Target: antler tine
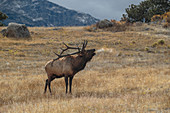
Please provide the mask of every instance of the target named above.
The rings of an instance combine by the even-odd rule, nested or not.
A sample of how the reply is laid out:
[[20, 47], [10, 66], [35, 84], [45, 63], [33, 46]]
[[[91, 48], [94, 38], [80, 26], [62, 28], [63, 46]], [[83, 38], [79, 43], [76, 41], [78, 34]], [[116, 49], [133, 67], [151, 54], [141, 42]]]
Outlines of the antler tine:
[[63, 43], [67, 48], [65, 49], [79, 49], [77, 50], [81, 49], [77, 46], [77, 48], [75, 47], [71, 47], [67, 45], [64, 43]]
[[62, 55], [64, 52], [65, 51], [69, 49], [71, 49], [71, 47], [70, 47], [63, 42], [63, 43], [66, 47], [66, 49], [59, 48], [63, 51], [59, 54]]
[[80, 49], [77, 43], [76, 45], [78, 50], [80, 53]]
[[68, 45], [66, 45], [63, 41], [63, 43], [66, 47], [66, 49], [59, 48], [63, 51], [60, 53], [60, 57], [63, 53], [63, 52], [69, 49]]
[[67, 50], [68, 49], [65, 49], [59, 48], [63, 51], [60, 53], [61, 56], [63, 52]]
[[82, 47], [82, 51], [84, 51], [87, 45], [88, 41], [86, 40], [85, 39]]
[[84, 49], [85, 39], [82, 46], [82, 52]]
[[68, 44], [67, 46], [63, 41], [63, 43], [68, 49]]
[[85, 44], [84, 48], [86, 48], [88, 42], [89, 41], [85, 40]]
[[61, 55], [58, 55], [58, 54], [54, 52], [54, 54], [58, 56], [60, 59]]

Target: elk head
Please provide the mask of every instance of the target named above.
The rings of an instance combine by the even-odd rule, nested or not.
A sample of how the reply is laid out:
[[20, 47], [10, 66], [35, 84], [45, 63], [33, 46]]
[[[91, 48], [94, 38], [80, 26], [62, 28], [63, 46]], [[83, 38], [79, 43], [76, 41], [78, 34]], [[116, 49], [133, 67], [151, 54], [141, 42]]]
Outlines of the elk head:
[[95, 49], [85, 50], [86, 47], [88, 42], [86, 41], [84, 41], [81, 51], [79, 55], [81, 56], [79, 57], [85, 57], [83, 58], [87, 61], [86, 62], [90, 61], [95, 54]]

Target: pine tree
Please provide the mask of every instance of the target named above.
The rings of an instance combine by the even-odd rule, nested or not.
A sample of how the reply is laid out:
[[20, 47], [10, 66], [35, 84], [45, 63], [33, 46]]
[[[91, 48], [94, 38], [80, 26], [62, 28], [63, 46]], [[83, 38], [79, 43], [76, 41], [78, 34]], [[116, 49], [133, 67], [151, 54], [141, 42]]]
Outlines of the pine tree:
[[8, 16], [0, 11], [0, 26], [3, 26], [2, 21], [8, 18]]
[[128, 6], [130, 7], [125, 9], [127, 14], [123, 14], [122, 20], [125, 20], [129, 22], [135, 22], [140, 21], [142, 22], [145, 17], [145, 21], [148, 22], [150, 22], [153, 15], [157, 15], [160, 14], [158, 15], [164, 14], [164, 13], [169, 11], [170, 7], [170, 1], [168, 0], [145, 0], [139, 3], [141, 4], [138, 5], [130, 4], [132, 5]]

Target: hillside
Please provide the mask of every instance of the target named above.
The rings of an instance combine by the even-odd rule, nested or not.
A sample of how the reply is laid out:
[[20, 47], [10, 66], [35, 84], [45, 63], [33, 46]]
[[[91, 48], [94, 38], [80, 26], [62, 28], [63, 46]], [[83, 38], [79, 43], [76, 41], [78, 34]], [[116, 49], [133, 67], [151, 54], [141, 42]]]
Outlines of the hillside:
[[13, 22], [22, 24], [26, 24], [28, 26], [46, 26], [50, 27], [51, 26], [81, 26], [90, 25], [95, 23], [99, 20], [95, 18], [88, 14], [82, 13], [72, 10], [67, 9], [63, 7], [48, 1], [48, 0], [6, 0], [0, 0], [0, 11], [7, 14], [9, 18], [8, 19], [4, 21], [4, 24], [8, 25], [8, 23]]
[[[158, 25], [143, 25], [141, 26], [132, 26], [127, 29], [127, 31], [119, 32], [112, 32], [102, 31], [91, 32], [85, 31], [83, 27], [63, 27], [63, 29], [57, 30], [53, 30], [53, 27], [33, 27], [29, 28], [32, 36], [32, 40], [20, 40], [7, 38], [0, 36], [0, 108], [0, 112], [29, 112], [44, 113], [48, 112], [53, 113], [81, 113], [118, 112], [140, 113], [149, 112], [161, 112], [166, 113], [170, 112], [170, 67], [170, 29], [165, 29]], [[63, 47], [62, 42], [73, 46], [83, 41], [84, 40], [88, 40], [87, 50], [94, 48], [97, 50], [96, 55], [87, 65], [85, 69], [76, 75], [73, 81], [72, 95], [65, 95], [65, 86], [63, 78], [54, 80], [52, 83], [52, 89], [53, 95], [48, 94], [43, 94], [45, 83], [47, 78], [44, 67], [47, 61], [56, 58], [55, 54], [52, 52], [59, 52], [61, 47]], [[0, 28], [1, 31], [4, 28]]]

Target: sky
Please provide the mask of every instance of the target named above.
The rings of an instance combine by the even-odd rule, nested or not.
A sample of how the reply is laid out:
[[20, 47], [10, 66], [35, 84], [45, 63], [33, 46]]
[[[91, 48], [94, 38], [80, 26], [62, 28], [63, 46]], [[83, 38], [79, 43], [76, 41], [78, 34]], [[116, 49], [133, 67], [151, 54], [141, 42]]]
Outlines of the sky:
[[74, 10], [85, 13], [87, 13], [98, 19], [111, 19], [120, 20], [120, 19], [125, 12], [125, 8], [128, 8], [130, 4], [133, 4], [138, 5], [141, 1], [145, 1], [143, 0], [48, 0], [50, 1], [66, 8]]

